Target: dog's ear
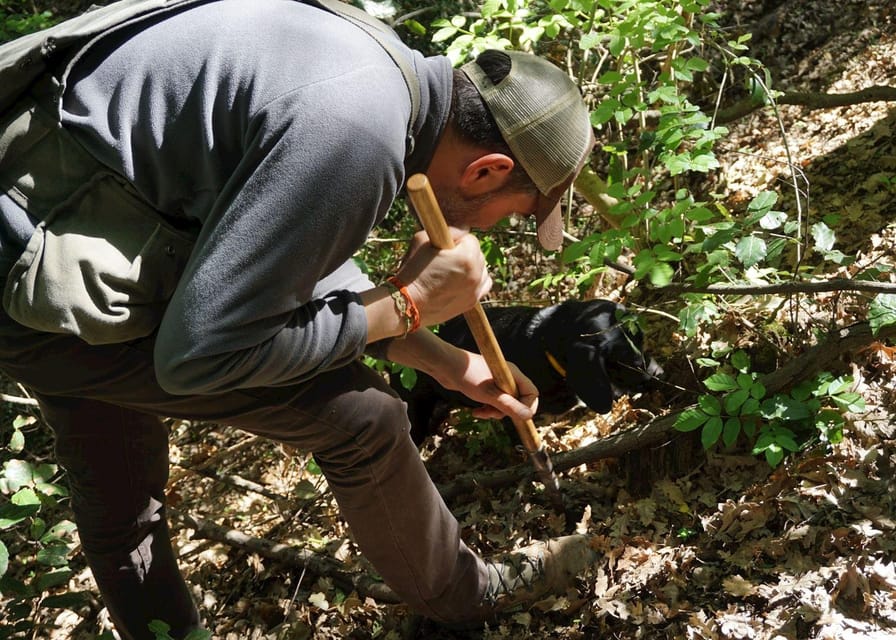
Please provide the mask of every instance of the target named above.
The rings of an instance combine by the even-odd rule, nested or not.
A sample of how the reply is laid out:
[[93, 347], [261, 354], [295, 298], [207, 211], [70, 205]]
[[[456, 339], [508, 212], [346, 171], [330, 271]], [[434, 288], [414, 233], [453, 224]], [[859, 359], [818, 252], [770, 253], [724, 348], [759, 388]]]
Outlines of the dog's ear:
[[581, 341], [575, 341], [567, 353], [567, 384], [578, 397], [590, 408], [598, 413], [605, 414], [611, 410], [613, 402], [613, 390], [607, 373], [603, 355], [597, 347]]

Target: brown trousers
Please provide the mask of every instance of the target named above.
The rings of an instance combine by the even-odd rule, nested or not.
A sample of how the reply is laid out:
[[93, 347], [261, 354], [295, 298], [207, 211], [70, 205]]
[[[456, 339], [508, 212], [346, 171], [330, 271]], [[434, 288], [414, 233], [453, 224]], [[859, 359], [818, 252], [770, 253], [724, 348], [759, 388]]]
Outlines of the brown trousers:
[[151, 338], [124, 344], [93, 346], [71, 336], [35, 332], [12, 321], [0, 309], [0, 371], [34, 391], [45, 418], [55, 432], [57, 461], [66, 469], [72, 491], [72, 508], [85, 554], [119, 634], [126, 639], [153, 638], [146, 625], [153, 619], [165, 620], [178, 638], [201, 624], [172, 550], [166, 519], [164, 490], [168, 475], [167, 430], [160, 417], [203, 420], [232, 426], [314, 454], [359, 547], [390, 587], [414, 609], [438, 621], [461, 621], [477, 617], [487, 577], [483, 561], [460, 540], [459, 525], [435, 489], [410, 438], [405, 406], [377, 374], [360, 363], [323, 374], [306, 383], [288, 387], [241, 390], [217, 395], [173, 396], [161, 390], [154, 375]]

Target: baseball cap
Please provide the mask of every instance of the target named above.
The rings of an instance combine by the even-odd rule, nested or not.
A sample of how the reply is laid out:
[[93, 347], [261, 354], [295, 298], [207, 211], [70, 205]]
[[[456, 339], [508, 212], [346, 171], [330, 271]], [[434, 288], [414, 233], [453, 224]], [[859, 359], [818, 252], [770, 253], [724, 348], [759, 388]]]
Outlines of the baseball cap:
[[466, 64], [461, 69], [477, 89], [495, 121], [505, 141], [539, 191], [539, 201], [535, 212], [539, 242], [547, 250], [557, 250], [562, 243], [563, 225], [560, 200], [587, 160], [595, 143], [589, 113], [577, 86], [566, 72], [543, 58], [526, 52], [502, 51], [510, 60], [510, 72], [495, 85], [475, 60]]

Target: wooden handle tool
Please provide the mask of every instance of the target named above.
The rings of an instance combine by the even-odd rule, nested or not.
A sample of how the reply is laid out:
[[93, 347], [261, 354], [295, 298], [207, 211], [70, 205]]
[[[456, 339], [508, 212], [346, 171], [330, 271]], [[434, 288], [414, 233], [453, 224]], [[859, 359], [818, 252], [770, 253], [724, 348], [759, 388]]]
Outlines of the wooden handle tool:
[[[477, 303], [472, 309], [463, 315], [498, 387], [503, 391], [517, 397], [519, 390], [481, 305]], [[407, 190], [411, 201], [433, 246], [443, 249], [453, 248], [454, 243], [440, 208], [427, 178], [424, 174], [415, 174], [407, 180]], [[558, 479], [554, 472], [551, 460], [531, 419], [523, 420], [512, 418], [513, 424], [555, 508], [562, 512], [563, 508]]]

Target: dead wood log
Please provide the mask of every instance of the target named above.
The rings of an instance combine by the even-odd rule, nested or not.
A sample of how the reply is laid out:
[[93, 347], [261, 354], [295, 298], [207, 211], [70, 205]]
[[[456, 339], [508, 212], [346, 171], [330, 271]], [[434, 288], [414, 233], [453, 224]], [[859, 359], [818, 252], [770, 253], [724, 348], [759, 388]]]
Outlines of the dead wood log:
[[[775, 394], [830, 367], [845, 354], [855, 353], [875, 342], [896, 336], [896, 325], [882, 328], [878, 334], [873, 333], [869, 324], [865, 321], [836, 331], [821, 343], [808, 349], [804, 353], [762, 378], [768, 394]], [[552, 453], [553, 466], [558, 473], [578, 466], [609, 458], [615, 458], [640, 448], [662, 445], [679, 433], [673, 428], [680, 412], [660, 417], [645, 424], [619, 432], [572, 451]], [[439, 486], [440, 492], [446, 501], [471, 492], [477, 487], [494, 488], [512, 485], [521, 481], [535, 479], [528, 465], [517, 465], [493, 471], [463, 474], [450, 483]]]
[[397, 603], [401, 602], [397, 595], [381, 581], [364, 572], [350, 572], [337, 560], [300, 548], [252, 536], [238, 530], [225, 527], [209, 521], [169, 507], [169, 512], [174, 520], [184, 526], [194, 530], [192, 538], [216, 541], [302, 570], [319, 577], [328, 577], [338, 586], [347, 592], [354, 590], [362, 597], [370, 597], [380, 602], [389, 603]]
[[[874, 85], [858, 91], [838, 94], [807, 92], [786, 92], [775, 98], [775, 102], [780, 105], [785, 104], [810, 107], [811, 109], [830, 108], [853, 105], [867, 102], [884, 101], [896, 101], [896, 87], [881, 85]], [[763, 106], [767, 106], [765, 102], [747, 98], [718, 111], [715, 116], [715, 122], [719, 124], [731, 122], [742, 118]]]

